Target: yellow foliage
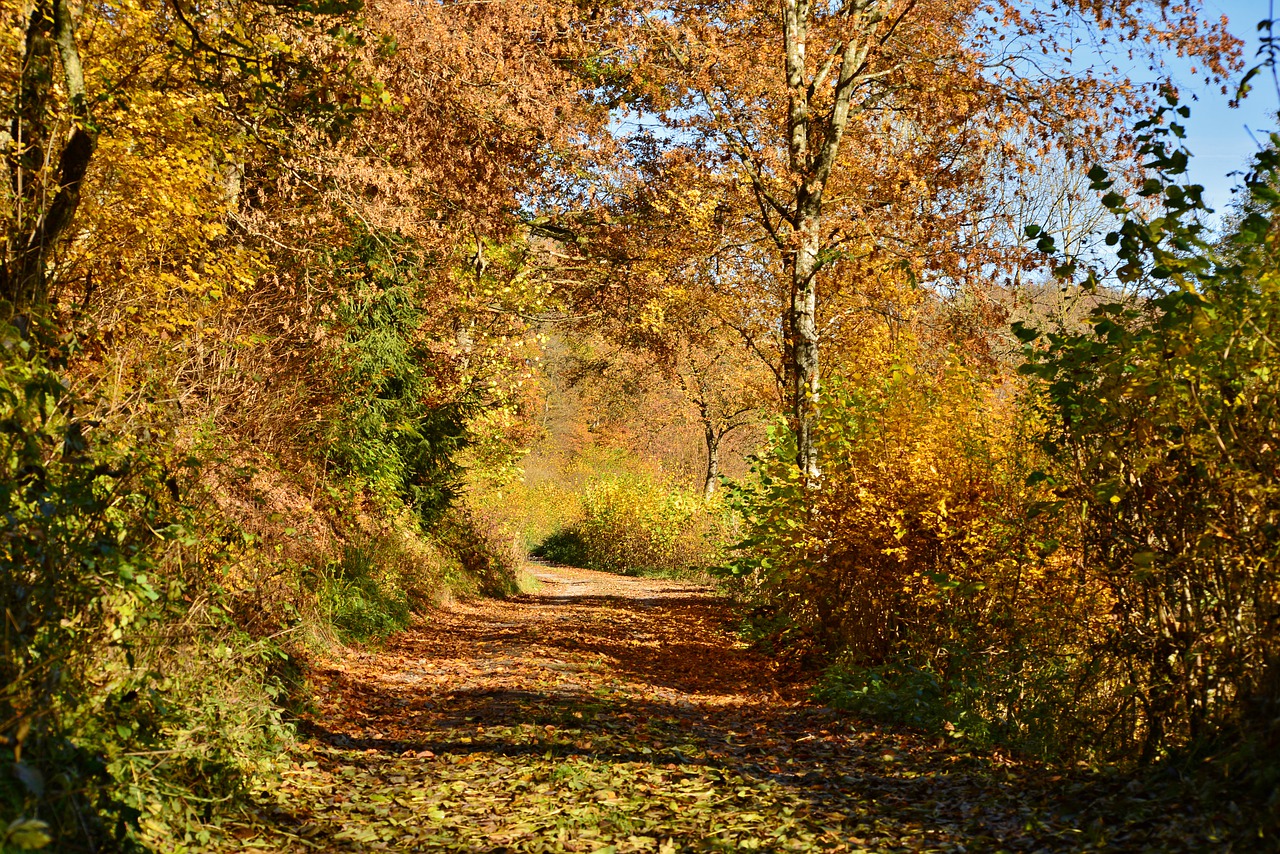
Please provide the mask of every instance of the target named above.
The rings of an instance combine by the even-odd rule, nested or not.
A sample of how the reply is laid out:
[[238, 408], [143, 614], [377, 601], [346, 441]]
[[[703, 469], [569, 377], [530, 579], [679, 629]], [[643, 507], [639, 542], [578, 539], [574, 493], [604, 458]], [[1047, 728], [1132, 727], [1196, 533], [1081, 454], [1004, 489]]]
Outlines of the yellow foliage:
[[[1097, 585], [1082, 583], [1075, 572], [1072, 537], [1046, 509], [1052, 506], [1053, 492], [1030, 475], [1044, 465], [1018, 382], [1004, 375], [975, 371], [953, 356], [931, 366], [905, 341], [896, 349], [872, 349], [856, 362], [858, 372], [835, 379], [826, 391], [816, 437], [824, 467], [820, 483], [805, 482], [797, 471], [789, 432], [777, 430], [773, 454], [756, 464], [757, 482], [737, 494], [747, 534], [734, 568], [742, 592], [785, 619], [778, 629], [792, 642], [828, 658], [838, 655], [847, 666], [869, 667], [901, 661], [937, 674], [942, 681], [979, 673], [991, 676], [988, 714], [1002, 701], [1003, 677], [1032, 679], [1033, 668], [1021, 670], [1034, 649], [1044, 673], [1061, 664], [1061, 656], [1085, 649], [1086, 636], [1105, 616], [1109, 601]], [[1042, 702], [1046, 695], [1028, 691], [1026, 702]]]

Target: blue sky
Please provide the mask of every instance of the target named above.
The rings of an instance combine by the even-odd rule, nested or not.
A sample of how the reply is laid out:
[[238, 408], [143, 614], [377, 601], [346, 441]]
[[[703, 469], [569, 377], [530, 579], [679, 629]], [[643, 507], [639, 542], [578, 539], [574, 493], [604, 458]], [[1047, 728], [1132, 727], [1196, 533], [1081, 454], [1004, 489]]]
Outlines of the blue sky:
[[[1186, 144], [1193, 156], [1189, 179], [1206, 187], [1205, 200], [1220, 214], [1226, 212], [1232, 199], [1232, 188], [1240, 184], [1240, 173], [1260, 142], [1265, 142], [1269, 132], [1277, 129], [1276, 113], [1280, 106], [1280, 99], [1270, 74], [1265, 71], [1254, 79], [1253, 91], [1237, 109], [1228, 107], [1229, 97], [1222, 95], [1218, 87], [1204, 84], [1201, 76], [1190, 74], [1190, 65], [1175, 58], [1169, 60], [1171, 70], [1178, 82], [1186, 103], [1192, 110], [1191, 118], [1185, 123], [1188, 133]], [[1258, 22], [1271, 16], [1271, 0], [1201, 0], [1205, 15], [1213, 19], [1226, 14], [1231, 32], [1246, 41], [1245, 54], [1246, 68], [1258, 64]], [[632, 114], [626, 117], [614, 116], [614, 131], [632, 132], [643, 126], [657, 129], [652, 119]], [[1229, 83], [1229, 90], [1233, 95], [1238, 80]], [[1280, 18], [1280, 0], [1276, 0], [1276, 16]]]
[[[1225, 211], [1231, 199], [1231, 188], [1240, 182], [1239, 176], [1229, 177], [1229, 173], [1241, 170], [1257, 147], [1257, 141], [1265, 141], [1269, 132], [1276, 129], [1277, 94], [1270, 74], [1265, 71], [1254, 79], [1253, 91], [1237, 110], [1229, 108], [1225, 97], [1216, 89], [1200, 82], [1197, 86], [1189, 74], [1179, 75], [1183, 94], [1197, 96], [1198, 100], [1188, 103], [1192, 110], [1186, 143], [1193, 156], [1190, 178], [1206, 187], [1206, 200], [1220, 213]], [[1227, 15], [1232, 33], [1247, 40], [1246, 57], [1249, 67], [1257, 63], [1255, 56], [1259, 45], [1256, 27], [1259, 21], [1269, 17], [1270, 3], [1266, 0], [1207, 0], [1203, 4], [1206, 13], [1215, 17], [1219, 14]]]

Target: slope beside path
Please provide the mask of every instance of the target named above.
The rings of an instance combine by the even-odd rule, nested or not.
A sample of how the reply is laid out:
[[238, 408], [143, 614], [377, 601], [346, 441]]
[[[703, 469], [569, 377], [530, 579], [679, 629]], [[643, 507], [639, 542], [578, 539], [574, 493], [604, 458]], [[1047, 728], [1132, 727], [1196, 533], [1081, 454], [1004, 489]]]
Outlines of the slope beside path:
[[846, 720], [812, 703], [778, 677], [775, 663], [748, 650], [734, 635], [728, 606], [692, 583], [631, 578], [565, 567], [533, 566], [537, 591], [506, 599], [460, 603], [438, 611], [379, 650], [355, 652], [315, 674], [316, 709], [303, 727], [309, 741], [283, 786], [261, 793], [257, 819], [229, 829], [234, 851], [563, 851], [608, 852], [707, 850], [956, 851], [967, 850], [1196, 849], [1197, 842], [1170, 829], [1166, 813], [1129, 808], [1121, 826], [1061, 806], [1072, 782], [1040, 768], [955, 752], [933, 739]]

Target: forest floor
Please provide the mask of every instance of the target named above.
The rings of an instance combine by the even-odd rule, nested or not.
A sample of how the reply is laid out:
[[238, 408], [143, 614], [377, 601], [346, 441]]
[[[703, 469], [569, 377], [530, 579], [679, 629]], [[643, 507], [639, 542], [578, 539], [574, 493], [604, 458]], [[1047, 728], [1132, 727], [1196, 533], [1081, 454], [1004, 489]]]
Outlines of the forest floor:
[[806, 686], [781, 678], [777, 663], [750, 650], [735, 636], [729, 605], [694, 583], [625, 577], [565, 567], [533, 566], [534, 591], [504, 600], [472, 601], [439, 609], [377, 650], [350, 651], [313, 674], [314, 700], [293, 770], [278, 784], [259, 793], [255, 817], [227, 827], [222, 844], [235, 851], [562, 851], [607, 852], [751, 849], [861, 851], [1227, 850], [1200, 806], [1155, 796], [1134, 782], [1084, 771], [1068, 773], [991, 754], [973, 754], [924, 735], [850, 720], [807, 700]]

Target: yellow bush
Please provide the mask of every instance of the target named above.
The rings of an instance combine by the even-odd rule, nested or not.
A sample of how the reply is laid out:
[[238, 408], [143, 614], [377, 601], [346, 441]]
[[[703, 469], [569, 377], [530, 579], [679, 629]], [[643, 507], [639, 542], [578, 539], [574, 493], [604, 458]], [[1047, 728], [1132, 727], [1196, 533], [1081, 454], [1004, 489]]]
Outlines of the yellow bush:
[[773, 451], [755, 463], [755, 482], [735, 492], [746, 535], [731, 566], [740, 593], [757, 605], [761, 635], [850, 672], [910, 671], [933, 686], [935, 723], [1030, 741], [1050, 737], [1061, 696], [1057, 682], [1106, 599], [1068, 572], [1073, 551], [1049, 507], [1050, 491], [1030, 477], [1040, 460], [1014, 383], [998, 376], [980, 376], [955, 360], [925, 371], [887, 359], [860, 377], [834, 382], [826, 392], [817, 435], [824, 474], [819, 482], [804, 482], [794, 462], [794, 440], [784, 427], [775, 430]]
[[[583, 518], [576, 528], [585, 546], [589, 563], [596, 568], [618, 571], [649, 569], [677, 569], [688, 565], [697, 556], [696, 544], [690, 542], [701, 503], [686, 492], [641, 475], [622, 475], [596, 481], [588, 485], [582, 497]], [[682, 547], [696, 546], [693, 552], [686, 552]]]
[[642, 471], [601, 474], [588, 480], [578, 497], [576, 512], [540, 541], [533, 554], [558, 562], [623, 573], [678, 572], [707, 569], [720, 562], [726, 528], [724, 508], [718, 503], [708, 503], [693, 492], [671, 483], [660, 475]]

